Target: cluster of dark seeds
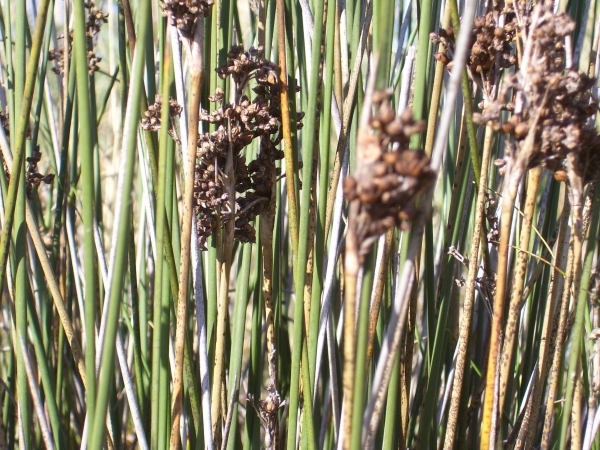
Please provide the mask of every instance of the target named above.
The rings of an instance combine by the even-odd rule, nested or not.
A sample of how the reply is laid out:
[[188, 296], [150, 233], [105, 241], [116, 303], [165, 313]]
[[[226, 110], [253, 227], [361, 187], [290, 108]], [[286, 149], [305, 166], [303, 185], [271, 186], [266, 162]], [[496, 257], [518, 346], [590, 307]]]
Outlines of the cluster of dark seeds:
[[[55, 61], [55, 65], [51, 69], [54, 73], [59, 74], [64, 74], [64, 49], [60, 48], [62, 49], [57, 50], [53, 49], [49, 50], [49, 61]], [[71, 44], [69, 44], [69, 48], [71, 48]]]
[[0, 111], [0, 126], [2, 126], [4, 130], [7, 137], [9, 136], [10, 132], [9, 117], [8, 113], [3, 113], [5, 112]]
[[89, 10], [88, 15], [86, 21], [86, 36], [89, 38], [93, 38], [99, 33], [101, 28], [104, 24], [108, 22], [107, 18], [109, 14], [105, 14], [100, 10], [96, 8], [94, 1], [90, 1], [85, 3], [85, 7]]
[[[88, 14], [86, 20], [86, 33], [87, 45], [88, 71], [90, 75], [99, 70], [98, 63], [103, 59], [97, 56], [93, 50], [93, 46], [94, 40], [100, 31], [101, 27], [107, 22], [108, 15], [97, 9], [93, 0], [84, 4], [88, 10]], [[64, 73], [65, 62], [64, 64], [65, 52], [63, 48], [57, 50], [53, 49], [49, 50], [49, 60], [55, 61], [55, 65], [51, 70], [58, 74]], [[73, 30], [67, 33], [69, 58], [72, 53]], [[59, 38], [64, 38], [64, 36], [59, 36]]]
[[[497, 26], [494, 12], [489, 12], [486, 16], [476, 18], [473, 26], [470, 46], [471, 50], [467, 62], [467, 68], [471, 77], [482, 89], [486, 94], [490, 94], [491, 89], [497, 78], [500, 70], [513, 66], [517, 60], [513, 52], [512, 43], [516, 35], [517, 23], [514, 16], [502, 27]], [[430, 39], [435, 45], [444, 44], [444, 51], [433, 54], [435, 59], [447, 65], [450, 70], [452, 66], [454, 49], [456, 44], [454, 31], [451, 27], [447, 29], [440, 29], [438, 33], [430, 33]]]
[[53, 174], [44, 175], [39, 173], [37, 166], [41, 158], [41, 153], [38, 146], [34, 151], [30, 157], [26, 158], [28, 164], [25, 178], [26, 192], [28, 198], [32, 198], [33, 187], [39, 185], [41, 181], [49, 185], [54, 179], [55, 175]]
[[201, 17], [207, 17], [215, 0], [164, 0], [161, 4], [162, 15], [169, 18], [171, 25], [175, 26], [179, 31], [182, 37], [190, 39], [193, 35], [194, 27], [197, 19]]
[[[225, 102], [223, 90], [218, 89], [210, 100], [221, 105], [211, 113], [201, 111], [200, 120], [216, 125], [216, 131], [199, 135], [195, 181], [195, 195], [198, 237], [201, 248], [205, 248], [207, 238], [215, 231], [218, 222], [235, 221], [234, 238], [241, 242], [255, 242], [255, 231], [251, 222], [269, 206], [274, 181], [278, 175], [274, 162], [283, 158], [283, 152], [276, 148], [282, 138], [280, 131], [280, 100], [279, 67], [264, 58], [262, 47], [244, 52], [242, 48], [236, 46], [228, 54], [228, 61], [216, 70], [221, 78], [231, 77], [234, 82], [234, 103]], [[225, 182], [223, 175], [229, 150], [233, 158], [236, 198], [236, 211], [228, 211], [229, 198], [224, 187]], [[260, 139], [259, 152], [255, 160], [248, 163], [241, 151], [256, 138]], [[257, 84], [252, 90], [254, 94], [253, 98], [242, 95], [251, 79]]]
[[[31, 198], [33, 193], [33, 188], [43, 182], [50, 185], [56, 176], [53, 174], [44, 175], [39, 173], [37, 165], [41, 159], [41, 153], [38, 146], [37, 146], [30, 157], [26, 157], [27, 167], [25, 175], [25, 179], [26, 193], [29, 199]], [[10, 130], [8, 113], [4, 113], [0, 111], [0, 126], [2, 126], [7, 137], [9, 136]], [[6, 159], [2, 157], [3, 169], [7, 180], [10, 181], [10, 171], [6, 163]], [[27, 138], [30, 139], [29, 135]]]
[[[520, 71], [505, 76], [498, 100], [487, 105], [483, 112], [474, 118], [479, 124], [491, 123], [495, 130], [504, 132], [513, 138], [506, 158], [496, 163], [502, 167], [526, 148], [525, 143], [530, 134], [532, 145], [527, 147], [527, 154], [520, 154], [525, 160], [526, 167], [531, 168], [541, 164], [553, 171], [558, 171], [557, 178], [564, 178], [563, 162], [569, 153], [577, 153], [580, 164], [577, 170], [586, 182], [595, 177], [600, 164], [600, 139], [597, 132], [588, 119], [598, 111], [598, 102], [591, 93], [595, 80], [576, 70], [565, 66], [564, 38], [574, 30], [575, 23], [565, 14], [554, 14], [549, 6], [537, 14], [530, 49], [525, 49], [523, 64]], [[512, 113], [508, 120], [502, 121], [499, 114], [504, 109]]]
[[435, 174], [430, 167], [430, 160], [422, 150], [409, 150], [410, 137], [414, 134], [422, 132], [426, 127], [423, 121], [415, 121], [411, 111], [406, 109], [397, 117], [385, 93], [377, 93], [374, 99], [379, 105], [378, 112], [370, 121], [371, 128], [375, 133], [369, 136], [367, 148], [363, 149], [367, 160], [363, 166], [357, 168], [354, 176], [348, 176], [344, 181], [344, 194], [347, 200], [360, 202], [358, 237], [360, 243], [359, 254], [364, 256], [378, 237], [394, 226], [402, 227], [416, 215], [415, 204], [420, 195], [435, 179]]
[[[162, 102], [160, 94], [155, 95], [155, 102], [149, 106], [147, 111], [145, 112], [141, 122], [142, 128], [149, 131], [155, 132], [159, 130], [161, 126], [161, 116]], [[176, 117], [181, 113], [182, 108], [175, 99], [169, 98], [169, 110], [170, 120], [168, 132], [175, 141], [179, 143], [176, 131], [174, 119]]]

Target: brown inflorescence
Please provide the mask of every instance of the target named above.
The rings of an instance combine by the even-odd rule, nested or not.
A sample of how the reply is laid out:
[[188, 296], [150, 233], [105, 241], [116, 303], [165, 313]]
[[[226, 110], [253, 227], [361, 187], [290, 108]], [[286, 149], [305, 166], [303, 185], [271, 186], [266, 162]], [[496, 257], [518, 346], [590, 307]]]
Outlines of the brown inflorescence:
[[[476, 114], [474, 120], [481, 124], [491, 123], [496, 131], [502, 131], [513, 138], [507, 147], [507, 155], [496, 163], [503, 169], [526, 148], [527, 154], [521, 153], [527, 169], [541, 165], [553, 171], [558, 171], [556, 179], [563, 179], [565, 158], [568, 154], [577, 153], [579, 162], [577, 169], [586, 183], [596, 177], [600, 163], [600, 138], [590, 119], [598, 110], [598, 103], [591, 90], [596, 81], [572, 68], [566, 67], [564, 40], [574, 29], [575, 24], [565, 13], [555, 14], [549, 6], [540, 10], [532, 26], [532, 16], [528, 20], [528, 27], [535, 26], [533, 30], [522, 30], [531, 38], [530, 47], [519, 71], [505, 76], [497, 101], [488, 102], [481, 114]], [[501, 120], [501, 111], [507, 111], [512, 114], [505, 121]], [[532, 147], [523, 145], [531, 132]]]
[[[262, 48], [246, 50], [236, 45], [228, 54], [228, 61], [216, 70], [218, 75], [223, 78], [232, 77], [236, 99], [231, 103], [225, 101], [223, 90], [219, 89], [209, 98], [212, 102], [219, 103], [220, 107], [210, 113], [201, 110], [200, 120], [216, 125], [216, 131], [201, 134], [198, 141], [197, 162], [195, 172], [195, 199], [199, 244], [203, 250], [206, 246], [207, 238], [215, 231], [217, 226], [231, 220], [235, 221], [234, 239], [243, 242], [255, 242], [255, 232], [252, 221], [265, 210], [271, 198], [275, 169], [275, 161], [283, 158], [283, 152], [276, 147], [281, 140], [280, 123], [281, 117], [279, 67], [264, 58]], [[223, 172], [230, 148], [233, 156], [235, 177], [236, 211], [228, 211], [229, 198], [224, 188]], [[260, 149], [256, 159], [248, 163], [242, 152], [256, 137], [260, 139]], [[251, 80], [255, 80], [256, 85], [253, 89], [253, 98], [242, 94]]]
[[39, 173], [37, 166], [41, 158], [41, 153], [38, 146], [33, 152], [31, 156], [26, 158], [27, 163], [27, 169], [25, 177], [26, 195], [27, 193], [28, 198], [32, 198], [33, 187], [39, 185], [41, 181], [49, 185], [54, 180], [55, 176], [54, 174], [43, 175]]
[[[148, 106], [148, 110], [145, 112], [141, 122], [142, 128], [149, 131], [154, 132], [158, 131], [161, 126], [161, 117], [162, 101], [161, 97], [158, 93], [155, 97], [155, 102]], [[174, 121], [173, 119], [181, 114], [182, 108], [175, 99], [169, 98], [169, 116], [170, 120], [168, 133], [178, 144], [180, 143], [176, 132]]]
[[420, 195], [435, 179], [435, 173], [430, 166], [430, 160], [422, 150], [409, 150], [409, 142], [412, 135], [424, 131], [426, 124], [422, 121], [415, 121], [411, 111], [406, 109], [397, 117], [386, 95], [376, 93], [373, 100], [379, 104], [378, 112], [371, 118], [370, 123], [373, 133], [367, 139], [366, 148], [362, 149], [367, 163], [357, 169], [355, 174], [344, 179], [343, 189], [346, 200], [359, 202], [360, 208], [358, 219], [358, 230], [359, 253], [362, 257], [367, 254], [373, 242], [382, 234], [394, 226], [404, 227], [417, 213], [416, 204]]
[[[514, 14], [508, 14], [507, 21], [503, 27], [497, 26], [496, 12], [490, 12], [485, 16], [476, 18], [472, 30], [470, 45], [470, 50], [466, 66], [470, 76], [488, 97], [492, 94], [491, 90], [501, 70], [515, 65], [517, 61], [512, 44], [515, 37], [517, 26]], [[434, 58], [446, 65], [451, 69], [456, 42], [454, 30], [450, 27], [446, 29], [440, 29], [438, 33], [430, 33], [430, 39], [436, 45], [440, 44], [444, 45], [444, 50], [434, 54]]]
[[[107, 22], [108, 15], [97, 9], [94, 2], [90, 0], [89, 2], [85, 3], [85, 8], [89, 10], [86, 19], [86, 35], [88, 50], [87, 49], [88, 67], [88, 71], [90, 75], [99, 70], [98, 63], [103, 59], [97, 56], [93, 50], [93, 44], [94, 40], [100, 31], [102, 26]], [[64, 57], [64, 49], [62, 48], [57, 50], [53, 49], [49, 50], [49, 60], [57, 62], [51, 70], [55, 73], [60, 74], [64, 73], [65, 64]], [[72, 54], [73, 30], [67, 34], [68, 43], [67, 44], [70, 58]], [[64, 36], [59, 36], [59, 38], [64, 38]]]
[[171, 25], [177, 28], [181, 36], [188, 39], [192, 37], [194, 29], [197, 19], [208, 16], [215, 0], [163, 0], [161, 4], [162, 15], [169, 18]]

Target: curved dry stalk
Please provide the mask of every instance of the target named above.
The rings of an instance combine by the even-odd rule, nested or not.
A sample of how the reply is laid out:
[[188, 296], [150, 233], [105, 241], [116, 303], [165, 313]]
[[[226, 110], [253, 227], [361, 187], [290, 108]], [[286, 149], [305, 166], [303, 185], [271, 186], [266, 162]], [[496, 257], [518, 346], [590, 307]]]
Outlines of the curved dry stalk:
[[[444, 450], [450, 450], [454, 447], [454, 443], [457, 425], [467, 357], [467, 353], [469, 346], [469, 339], [475, 294], [475, 285], [477, 273], [479, 269], [478, 259], [483, 223], [485, 216], [485, 206], [488, 171], [482, 169], [478, 192], [475, 221], [469, 261], [469, 268], [466, 286], [466, 291], [463, 308], [463, 316], [460, 326], [459, 336], [457, 344], [457, 353], [453, 387], [444, 444]], [[491, 124], [486, 127], [482, 159], [482, 168], [488, 167], [489, 163], [493, 138], [493, 128]]]
[[510, 375], [513, 371], [510, 365], [513, 353], [519, 314], [525, 300], [522, 295], [526, 272], [529, 253], [529, 245], [533, 219], [536, 203], [538, 187], [542, 172], [541, 166], [530, 170], [528, 174], [527, 190], [523, 214], [518, 254], [511, 284], [512, 288], [509, 309], [500, 365], [500, 376], [498, 410], [501, 415], [504, 408], [508, 380]]
[[183, 197], [183, 211], [181, 237], [181, 246], [180, 269], [175, 346], [175, 367], [173, 378], [172, 424], [171, 430], [170, 445], [172, 450], [179, 448], [179, 429], [183, 392], [183, 366], [185, 333], [187, 321], [187, 315], [192, 227], [194, 219], [193, 194], [194, 188], [194, 175], [197, 145], [199, 108], [204, 69], [204, 57], [203, 53], [204, 37], [204, 22], [201, 17], [196, 24], [190, 50], [190, 75], [191, 87], [190, 91], [189, 126], [188, 144], [185, 165], [186, 176]]

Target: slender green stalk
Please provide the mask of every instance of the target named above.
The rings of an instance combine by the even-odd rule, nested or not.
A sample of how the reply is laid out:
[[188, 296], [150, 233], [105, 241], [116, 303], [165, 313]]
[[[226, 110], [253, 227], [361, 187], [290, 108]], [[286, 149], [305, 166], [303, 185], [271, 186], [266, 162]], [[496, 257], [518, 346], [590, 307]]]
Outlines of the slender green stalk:
[[[104, 424], [113, 376], [113, 372], [115, 357], [115, 342], [123, 290], [125, 269], [127, 262], [129, 229], [131, 209], [131, 199], [130, 194], [133, 183], [133, 176], [136, 151], [136, 141], [140, 112], [139, 108], [142, 88], [141, 82], [130, 85], [124, 129], [122, 153], [123, 161], [123, 179], [120, 191], [121, 195], [118, 225], [118, 233], [114, 263], [109, 294], [109, 310], [107, 319], [106, 332], [102, 348], [102, 354], [98, 384], [98, 395], [96, 401], [93, 422], [90, 417], [91, 428], [90, 433], [89, 448], [93, 450], [100, 449], [104, 440], [105, 429]], [[146, 40], [142, 38], [136, 47], [132, 68], [132, 79], [141, 77], [145, 60], [145, 53], [144, 49]], [[149, 3], [144, 3], [139, 11], [142, 18], [147, 16], [150, 12]], [[141, 33], [143, 38], [145, 26]]]
[[[287, 449], [295, 449], [298, 415], [300, 367], [302, 351], [304, 331], [303, 307], [302, 296], [304, 292], [306, 277], [305, 269], [311, 244], [307, 239], [310, 224], [308, 223], [311, 201], [312, 168], [310, 164], [304, 164], [302, 171], [303, 186], [301, 199], [298, 250], [295, 267], [294, 282], [296, 296], [294, 310], [293, 340], [289, 412], [287, 434]], [[317, 94], [321, 91], [318, 87], [320, 80], [318, 75], [321, 56], [321, 52], [323, 21], [323, 2], [317, 1], [314, 7], [315, 23], [312, 47], [311, 70], [309, 93], [309, 100], [305, 128], [302, 135], [303, 142], [310, 144], [304, 146], [303, 161], [313, 161], [314, 146], [309, 143], [315, 142], [317, 125]], [[301, 369], [308, 372], [309, 368], [304, 364]], [[312, 416], [305, 419], [312, 420]]]
[[[416, 67], [414, 91], [413, 110], [416, 119], [418, 120], [425, 117], [425, 107], [428, 94], [429, 67], [430, 63], [429, 56], [429, 49], [431, 45], [429, 37], [431, 29], [434, 5], [435, 2], [423, 2], [419, 11], [418, 42]], [[422, 138], [418, 135], [413, 135], [413, 141], [411, 141], [411, 148], [420, 148], [419, 142]]]
[[369, 316], [370, 303], [375, 273], [376, 247], [371, 250], [370, 258], [365, 262], [362, 283], [357, 335], [355, 380], [354, 387], [354, 398], [352, 418], [353, 418], [351, 440], [351, 449], [356, 450], [361, 449], [361, 438], [363, 418], [362, 414], [364, 410], [366, 402], [366, 392], [368, 387], [369, 363], [367, 359]]
[[[16, 335], [24, 338], [27, 334], [27, 305], [30, 294], [27, 277], [26, 256], [25, 196], [25, 184], [24, 177], [14, 176], [16, 172], [23, 173], [25, 168], [22, 160], [20, 165], [12, 168], [13, 176], [8, 189], [18, 186], [17, 202], [14, 211], [14, 224], [13, 237], [15, 244], [15, 264], [12, 268], [15, 272], [14, 289], [14, 302]], [[15, 110], [21, 110], [24, 103], [21, 99], [25, 75], [25, 39], [27, 24], [25, 2], [19, 2], [16, 9], [15, 20], [15, 51], [14, 55], [15, 61], [14, 67], [15, 81], [14, 91], [15, 97]], [[26, 448], [31, 445], [32, 417], [28, 392], [29, 388], [26, 375], [24, 350], [21, 345], [16, 345], [15, 349], [17, 365], [17, 396], [19, 404], [18, 412], [19, 416], [19, 425], [22, 432], [24, 441], [22, 445]], [[5, 217], [5, 228], [10, 230], [12, 227]]]
[[[84, 0], [75, 0], [74, 5], [75, 26], [74, 33], [74, 41], [75, 71], [77, 86], [77, 91], [80, 133], [78, 146], [81, 162], [83, 217], [84, 234], [83, 238], [84, 250], [85, 294], [85, 323], [86, 327], [85, 344], [85, 356], [87, 372], [87, 391], [88, 423], [90, 427], [90, 437], [94, 433], [96, 402], [96, 373], [95, 369], [96, 351], [95, 339], [96, 311], [98, 304], [96, 256], [93, 234], [93, 225], [95, 213], [94, 171], [93, 152], [96, 144], [91, 137], [95, 134], [91, 131], [95, 123], [95, 117], [91, 115], [88, 69], [85, 7]], [[104, 434], [104, 416], [99, 421], [98, 429]]]
[[[168, 342], [168, 335], [163, 334], [162, 320], [165, 315], [169, 316], [169, 308], [164, 308], [163, 295], [163, 290], [169, 286], [162, 286], [167, 270], [165, 258], [165, 245], [158, 245], [155, 258], [154, 289], [154, 302], [153, 321], [154, 325], [152, 349], [152, 367], [151, 374], [152, 378], [151, 389], [151, 448], [159, 448], [159, 428], [164, 422], [160, 419], [162, 410], [160, 404], [161, 392], [167, 389], [168, 380], [161, 380], [161, 368], [168, 367], [168, 359], [163, 359]], [[166, 125], [161, 128], [159, 155], [157, 195], [156, 238], [166, 235], [167, 225], [166, 221], [167, 217], [165, 210], [166, 197], [167, 143], [168, 135]], [[168, 123], [169, 117], [168, 104], [169, 84], [168, 77], [164, 77], [162, 85], [162, 101], [161, 123]], [[169, 64], [169, 50], [165, 51], [164, 65]]]

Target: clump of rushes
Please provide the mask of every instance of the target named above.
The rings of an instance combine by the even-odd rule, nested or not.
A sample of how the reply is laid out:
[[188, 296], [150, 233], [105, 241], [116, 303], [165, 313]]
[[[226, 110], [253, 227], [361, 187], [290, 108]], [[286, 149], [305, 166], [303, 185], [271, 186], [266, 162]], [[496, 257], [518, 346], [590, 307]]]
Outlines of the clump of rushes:
[[344, 194], [349, 202], [358, 201], [360, 206], [357, 222], [358, 253], [362, 258], [368, 253], [373, 243], [389, 229], [395, 226], [403, 228], [416, 214], [415, 203], [420, 195], [435, 179], [435, 174], [429, 164], [429, 159], [423, 151], [409, 149], [410, 136], [425, 130], [425, 121], [414, 121], [412, 111], [406, 109], [397, 117], [389, 101], [387, 92], [374, 94], [374, 99], [379, 105], [378, 111], [370, 120], [370, 125], [374, 133], [367, 138], [367, 146], [364, 150], [365, 159], [364, 164], [357, 168], [354, 176], [348, 176], [344, 181]]
[[[156, 94], [154, 103], [148, 106], [148, 110], [144, 114], [141, 123], [142, 128], [149, 131], [155, 132], [159, 130], [161, 126], [161, 116], [162, 100], [160, 94]], [[180, 115], [182, 108], [175, 99], [169, 98], [169, 126], [168, 133], [175, 141], [179, 146], [181, 143], [177, 133], [174, 118]]]
[[[502, 70], [515, 65], [518, 60], [513, 53], [513, 46], [511, 45], [515, 38], [517, 27], [517, 23], [515, 15], [511, 13], [505, 14], [506, 24], [502, 27], [498, 26], [496, 18], [498, 12], [490, 12], [485, 16], [476, 18], [472, 29], [471, 50], [466, 65], [469, 76], [483, 92], [486, 98], [492, 98], [500, 75]], [[447, 65], [448, 69], [452, 68], [454, 50], [456, 42], [453, 28], [440, 29], [438, 33], [430, 33], [430, 39], [435, 44], [443, 44], [445, 51], [435, 53], [433, 58]]]
[[[506, 330], [503, 317], [508, 275], [508, 257], [513, 209], [518, 189], [524, 173], [528, 170], [542, 166], [557, 173], [556, 178], [568, 180], [574, 225], [573, 268], [573, 297], [577, 298], [582, 236], [582, 204], [584, 183], [591, 180], [597, 172], [600, 143], [597, 132], [588, 119], [598, 111], [598, 102], [590, 95], [594, 81], [571, 67], [570, 56], [566, 50], [565, 40], [575, 28], [575, 24], [565, 13], [555, 14], [551, 2], [540, 2], [529, 13], [519, 4], [514, 5], [520, 35], [524, 38], [519, 70], [504, 77], [498, 99], [485, 102], [482, 113], [474, 115], [475, 122], [492, 126], [494, 130], [506, 133], [504, 157], [496, 162], [504, 176], [497, 277], [486, 386], [481, 438], [481, 448], [487, 448], [495, 443], [499, 422], [498, 418], [504, 409], [507, 376], [514, 333], [514, 318], [520, 307], [519, 296], [513, 296], [510, 307], [510, 316]], [[498, 355], [503, 344], [505, 348], [501, 366], [498, 365]], [[503, 121], [501, 115], [502, 110], [509, 112], [510, 117]], [[495, 380], [500, 372], [499, 385]]]
[[[85, 2], [85, 8], [89, 10], [86, 20], [86, 31], [88, 64], [88, 68], [90, 75], [99, 70], [98, 63], [103, 59], [97, 56], [93, 50], [93, 43], [101, 28], [107, 21], [108, 14], [105, 14], [100, 10], [96, 8], [94, 1]], [[56, 61], [55, 66], [51, 70], [57, 74], [64, 73], [65, 64], [64, 63], [64, 49], [51, 49], [49, 52], [49, 60]], [[67, 45], [69, 56], [71, 59], [73, 35], [72, 29], [67, 36]]]
[[169, 18], [172, 25], [176, 27], [181, 37], [188, 39], [192, 39], [195, 23], [198, 18], [208, 16], [215, 0], [173, 0], [171, 1], [165, 1], [161, 2], [162, 15]]

